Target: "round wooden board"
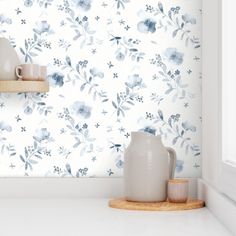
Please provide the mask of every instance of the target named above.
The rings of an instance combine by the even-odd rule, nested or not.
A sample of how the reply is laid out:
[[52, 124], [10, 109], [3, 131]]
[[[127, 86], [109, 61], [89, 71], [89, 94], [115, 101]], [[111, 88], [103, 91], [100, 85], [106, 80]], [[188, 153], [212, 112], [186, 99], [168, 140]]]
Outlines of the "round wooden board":
[[201, 200], [189, 200], [185, 203], [171, 203], [167, 201], [165, 202], [144, 203], [140, 202], [136, 202], [128, 201], [122, 198], [118, 198], [120, 199], [113, 199], [109, 201], [109, 206], [113, 208], [130, 210], [134, 210], [153, 211], [173, 211], [190, 210], [204, 207], [205, 203]]

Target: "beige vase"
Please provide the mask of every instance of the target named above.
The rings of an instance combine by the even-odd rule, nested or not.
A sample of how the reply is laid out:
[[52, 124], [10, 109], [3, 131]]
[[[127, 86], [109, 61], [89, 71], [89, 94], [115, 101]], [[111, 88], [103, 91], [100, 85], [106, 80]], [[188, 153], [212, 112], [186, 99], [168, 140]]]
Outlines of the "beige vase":
[[16, 66], [20, 64], [20, 61], [15, 50], [14, 49], [11, 45], [9, 41], [5, 38], [0, 38], [0, 80], [17, 80], [17, 77], [15, 71]]
[[175, 166], [176, 160], [176, 155], [175, 151], [171, 148], [164, 147], [161, 140], [161, 136], [155, 136], [151, 134], [142, 132], [131, 132], [131, 141], [125, 152], [124, 159], [124, 169], [125, 191], [125, 196], [126, 200], [132, 201], [145, 202], [154, 202], [165, 201], [167, 197], [167, 181], [174, 177]]

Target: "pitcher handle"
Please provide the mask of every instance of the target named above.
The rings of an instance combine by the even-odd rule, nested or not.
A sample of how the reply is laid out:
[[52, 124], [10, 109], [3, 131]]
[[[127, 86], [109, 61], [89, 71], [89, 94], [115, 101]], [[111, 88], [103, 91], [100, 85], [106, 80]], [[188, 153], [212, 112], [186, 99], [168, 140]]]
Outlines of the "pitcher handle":
[[175, 171], [176, 165], [176, 153], [174, 149], [169, 147], [167, 147], [167, 150], [169, 154], [170, 159], [169, 170], [169, 178], [172, 179], [174, 178]]

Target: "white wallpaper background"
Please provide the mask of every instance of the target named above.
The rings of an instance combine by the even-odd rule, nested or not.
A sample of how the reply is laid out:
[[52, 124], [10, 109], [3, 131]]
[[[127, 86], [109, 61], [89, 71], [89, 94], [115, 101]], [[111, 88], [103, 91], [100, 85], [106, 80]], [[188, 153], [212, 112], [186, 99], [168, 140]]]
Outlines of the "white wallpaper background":
[[12, 0], [10, 1], [0, 1], [0, 37], [7, 37], [17, 52], [22, 62], [43, 64], [48, 66], [48, 79], [51, 85], [49, 94], [26, 93], [18, 94], [0, 94], [0, 176], [11, 176], [97, 177], [122, 175], [123, 153], [130, 140], [131, 131], [141, 130], [162, 135], [164, 144], [173, 147], [177, 152], [178, 159], [175, 176], [196, 177], [201, 175], [201, 11], [201, 0], [149, 0]]

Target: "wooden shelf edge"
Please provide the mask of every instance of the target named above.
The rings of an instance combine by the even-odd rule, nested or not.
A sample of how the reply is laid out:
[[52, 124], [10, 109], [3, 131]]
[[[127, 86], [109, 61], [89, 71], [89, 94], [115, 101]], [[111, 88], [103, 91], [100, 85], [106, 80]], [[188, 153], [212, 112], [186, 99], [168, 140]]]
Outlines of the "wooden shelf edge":
[[11, 93], [30, 92], [43, 92], [41, 93], [48, 92], [49, 90], [49, 82], [47, 81], [30, 81], [12, 80], [0, 80], [0, 93]]

